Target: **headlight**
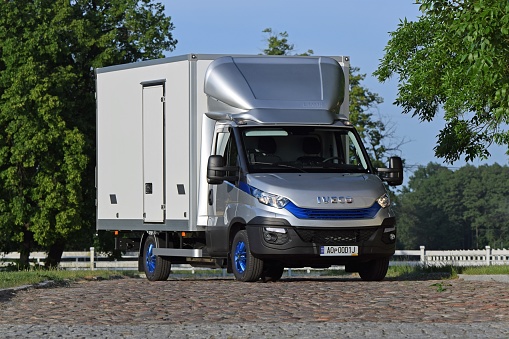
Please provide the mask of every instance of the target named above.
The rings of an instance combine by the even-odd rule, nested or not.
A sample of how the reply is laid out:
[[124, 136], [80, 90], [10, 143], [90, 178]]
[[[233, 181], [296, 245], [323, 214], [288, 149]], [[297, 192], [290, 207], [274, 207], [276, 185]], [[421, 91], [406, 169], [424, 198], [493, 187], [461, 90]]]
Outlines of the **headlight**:
[[391, 204], [389, 195], [386, 193], [385, 193], [377, 199], [377, 201], [382, 208], [386, 208], [390, 206], [390, 204]]
[[289, 201], [290, 200], [286, 198], [278, 195], [270, 194], [263, 191], [255, 188], [251, 188], [251, 192], [254, 197], [257, 198], [260, 203], [273, 207], [279, 208], [280, 209], [284, 207]]

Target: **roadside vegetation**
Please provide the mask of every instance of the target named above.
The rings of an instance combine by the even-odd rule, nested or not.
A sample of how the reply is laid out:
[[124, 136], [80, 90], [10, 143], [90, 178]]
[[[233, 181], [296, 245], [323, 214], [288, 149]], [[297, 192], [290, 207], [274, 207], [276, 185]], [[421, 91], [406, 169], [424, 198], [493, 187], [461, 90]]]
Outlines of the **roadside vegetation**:
[[34, 270], [16, 271], [0, 271], [0, 289], [16, 287], [27, 285], [34, 285], [49, 281], [51, 281], [55, 284], [64, 286], [72, 282], [82, 280], [90, 280], [113, 279], [127, 277], [132, 277], [139, 276], [139, 273], [134, 271], [119, 271], [97, 270], [93, 271], [77, 270], [40, 269], [39, 269]]
[[509, 266], [507, 265], [488, 266], [470, 267], [464, 267], [448, 265], [442, 266], [411, 266], [406, 265], [402, 266], [390, 266], [386, 278], [392, 278], [408, 280], [414, 279], [418, 280], [423, 279], [429, 280], [432, 279], [449, 278], [453, 279], [458, 278], [458, 274], [479, 275], [509, 274]]
[[[34, 285], [45, 282], [50, 281], [57, 285], [64, 286], [72, 282], [84, 280], [95, 280], [129, 278], [140, 277], [139, 272], [135, 271], [121, 271], [99, 270], [92, 271], [82, 270], [34, 269], [35, 270], [15, 271], [0, 271], [0, 289], [16, 287], [27, 285]], [[499, 266], [468, 267], [446, 266], [439, 267], [407, 266], [390, 266], [387, 274], [386, 279], [393, 280], [430, 280], [453, 279], [458, 278], [458, 274], [481, 275], [509, 274], [509, 265], [503, 265]], [[170, 277], [177, 278], [198, 278], [223, 277], [222, 270], [197, 270], [193, 273], [188, 270], [173, 271]], [[300, 278], [326, 276], [331, 277], [335, 276], [340, 277], [352, 276], [343, 270], [314, 270], [309, 273], [301, 270], [292, 270], [292, 277]], [[285, 271], [283, 278], [288, 276]]]

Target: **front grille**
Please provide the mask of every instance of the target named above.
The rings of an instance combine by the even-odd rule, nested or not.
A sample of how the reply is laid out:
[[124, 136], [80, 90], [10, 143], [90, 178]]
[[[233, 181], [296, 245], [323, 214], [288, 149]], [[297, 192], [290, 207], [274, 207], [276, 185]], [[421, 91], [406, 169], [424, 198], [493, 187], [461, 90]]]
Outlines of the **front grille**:
[[298, 207], [290, 201], [290, 202], [284, 207], [296, 217], [300, 219], [308, 219], [331, 220], [344, 220], [367, 219], [373, 219], [381, 208], [379, 204], [375, 202], [372, 206], [368, 208], [346, 209], [315, 209]]
[[361, 229], [327, 230], [305, 229], [295, 229], [300, 238], [305, 242], [327, 245], [338, 245], [360, 243], [369, 240], [374, 233], [376, 232], [377, 228], [369, 227], [371, 228]]

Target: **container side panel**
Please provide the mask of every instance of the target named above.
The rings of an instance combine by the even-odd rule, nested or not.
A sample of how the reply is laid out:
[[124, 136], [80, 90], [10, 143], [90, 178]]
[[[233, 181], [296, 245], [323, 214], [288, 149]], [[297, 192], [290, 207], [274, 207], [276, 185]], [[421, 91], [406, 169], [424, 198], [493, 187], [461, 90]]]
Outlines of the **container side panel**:
[[169, 220], [189, 220], [189, 204], [191, 196], [190, 187], [190, 170], [189, 166], [190, 152], [189, 138], [190, 128], [189, 119], [190, 109], [189, 76], [189, 61], [184, 62], [178, 62], [165, 65], [165, 71], [168, 76], [166, 84], [166, 181], [167, 203], [166, 218]]
[[[97, 229], [152, 229], [155, 224], [144, 224], [144, 198], [146, 190], [144, 178], [143, 141], [143, 88], [164, 84], [165, 92], [175, 97], [182, 96], [181, 101], [186, 101], [187, 95], [186, 91], [174, 92], [187, 82], [188, 72], [178, 70], [187, 68], [188, 61], [184, 60], [168, 64], [163, 63], [142, 67], [126, 68], [97, 74], [97, 205]], [[159, 92], [154, 100], [160, 110], [161, 104], [165, 113], [166, 140], [171, 139], [173, 150], [180, 147], [180, 154], [168, 153], [168, 144], [166, 144], [165, 158], [167, 163], [171, 160], [174, 165], [177, 160], [184, 168], [178, 173], [187, 173], [179, 176], [171, 172], [171, 182], [166, 179], [166, 193], [170, 184], [173, 192], [177, 192], [177, 182], [185, 188], [188, 184], [188, 152], [187, 137], [183, 141], [172, 139], [168, 134], [177, 132], [187, 136], [188, 125], [179, 121], [172, 122], [170, 113], [178, 111], [187, 118], [187, 106], [174, 108], [166, 103], [161, 103]], [[187, 210], [187, 201], [182, 204], [179, 215], [183, 215], [183, 210]], [[164, 201], [167, 210], [172, 207], [167, 197]], [[159, 122], [159, 127], [152, 126], [160, 131], [163, 123]], [[156, 207], [160, 213], [162, 204], [158, 203]], [[152, 189], [157, 188], [153, 181]], [[161, 168], [160, 162], [156, 167]], [[161, 221], [160, 216], [155, 220]], [[181, 222], [178, 228], [182, 228]]]
[[97, 216], [99, 220], [112, 219], [142, 219], [143, 214], [142, 131], [142, 94], [140, 82], [140, 75], [134, 72], [113, 72], [98, 74], [97, 85], [97, 202]]
[[212, 143], [215, 121], [206, 117], [205, 114], [208, 110], [207, 103], [207, 97], [204, 90], [204, 84], [205, 74], [208, 67], [212, 60], [199, 60], [197, 63], [197, 94], [196, 98], [197, 116], [197, 124], [196, 128], [197, 134], [196, 150], [197, 158], [197, 163], [195, 177], [198, 178], [197, 185], [197, 198], [195, 199], [197, 203], [197, 218], [196, 223], [200, 226], [207, 226], [208, 185], [206, 177], [206, 173], [208, 158], [211, 153]]
[[336, 57], [336, 59], [339, 63], [343, 70], [344, 78], [345, 76], [344, 94], [344, 98], [343, 102], [340, 107], [339, 114], [346, 116], [348, 118], [350, 113], [349, 110], [349, 86], [350, 58], [348, 57]]

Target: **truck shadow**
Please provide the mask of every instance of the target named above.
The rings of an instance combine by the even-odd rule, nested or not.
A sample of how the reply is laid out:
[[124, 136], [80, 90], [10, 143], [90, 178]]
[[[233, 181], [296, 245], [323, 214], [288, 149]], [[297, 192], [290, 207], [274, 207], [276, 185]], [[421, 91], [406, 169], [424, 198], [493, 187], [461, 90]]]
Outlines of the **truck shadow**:
[[[294, 276], [290, 277], [284, 276], [276, 282], [265, 282], [259, 279], [256, 283], [289, 283], [312, 282], [321, 282], [325, 283], [338, 282], [365, 282], [357, 275], [346, 275], [344, 276]], [[427, 281], [448, 279], [452, 276], [448, 273], [444, 273], [438, 272], [439, 273], [416, 274], [408, 274], [395, 277], [387, 277], [381, 281], [366, 282], [368, 283], [407, 281]], [[170, 276], [168, 280], [173, 281], [219, 281], [241, 283], [236, 281], [233, 276], [221, 277], [188, 276]]]
[[9, 290], [2, 290], [4, 291], [0, 291], [0, 304], [4, 302], [8, 302], [9, 301], [15, 296], [15, 292], [13, 292]]

